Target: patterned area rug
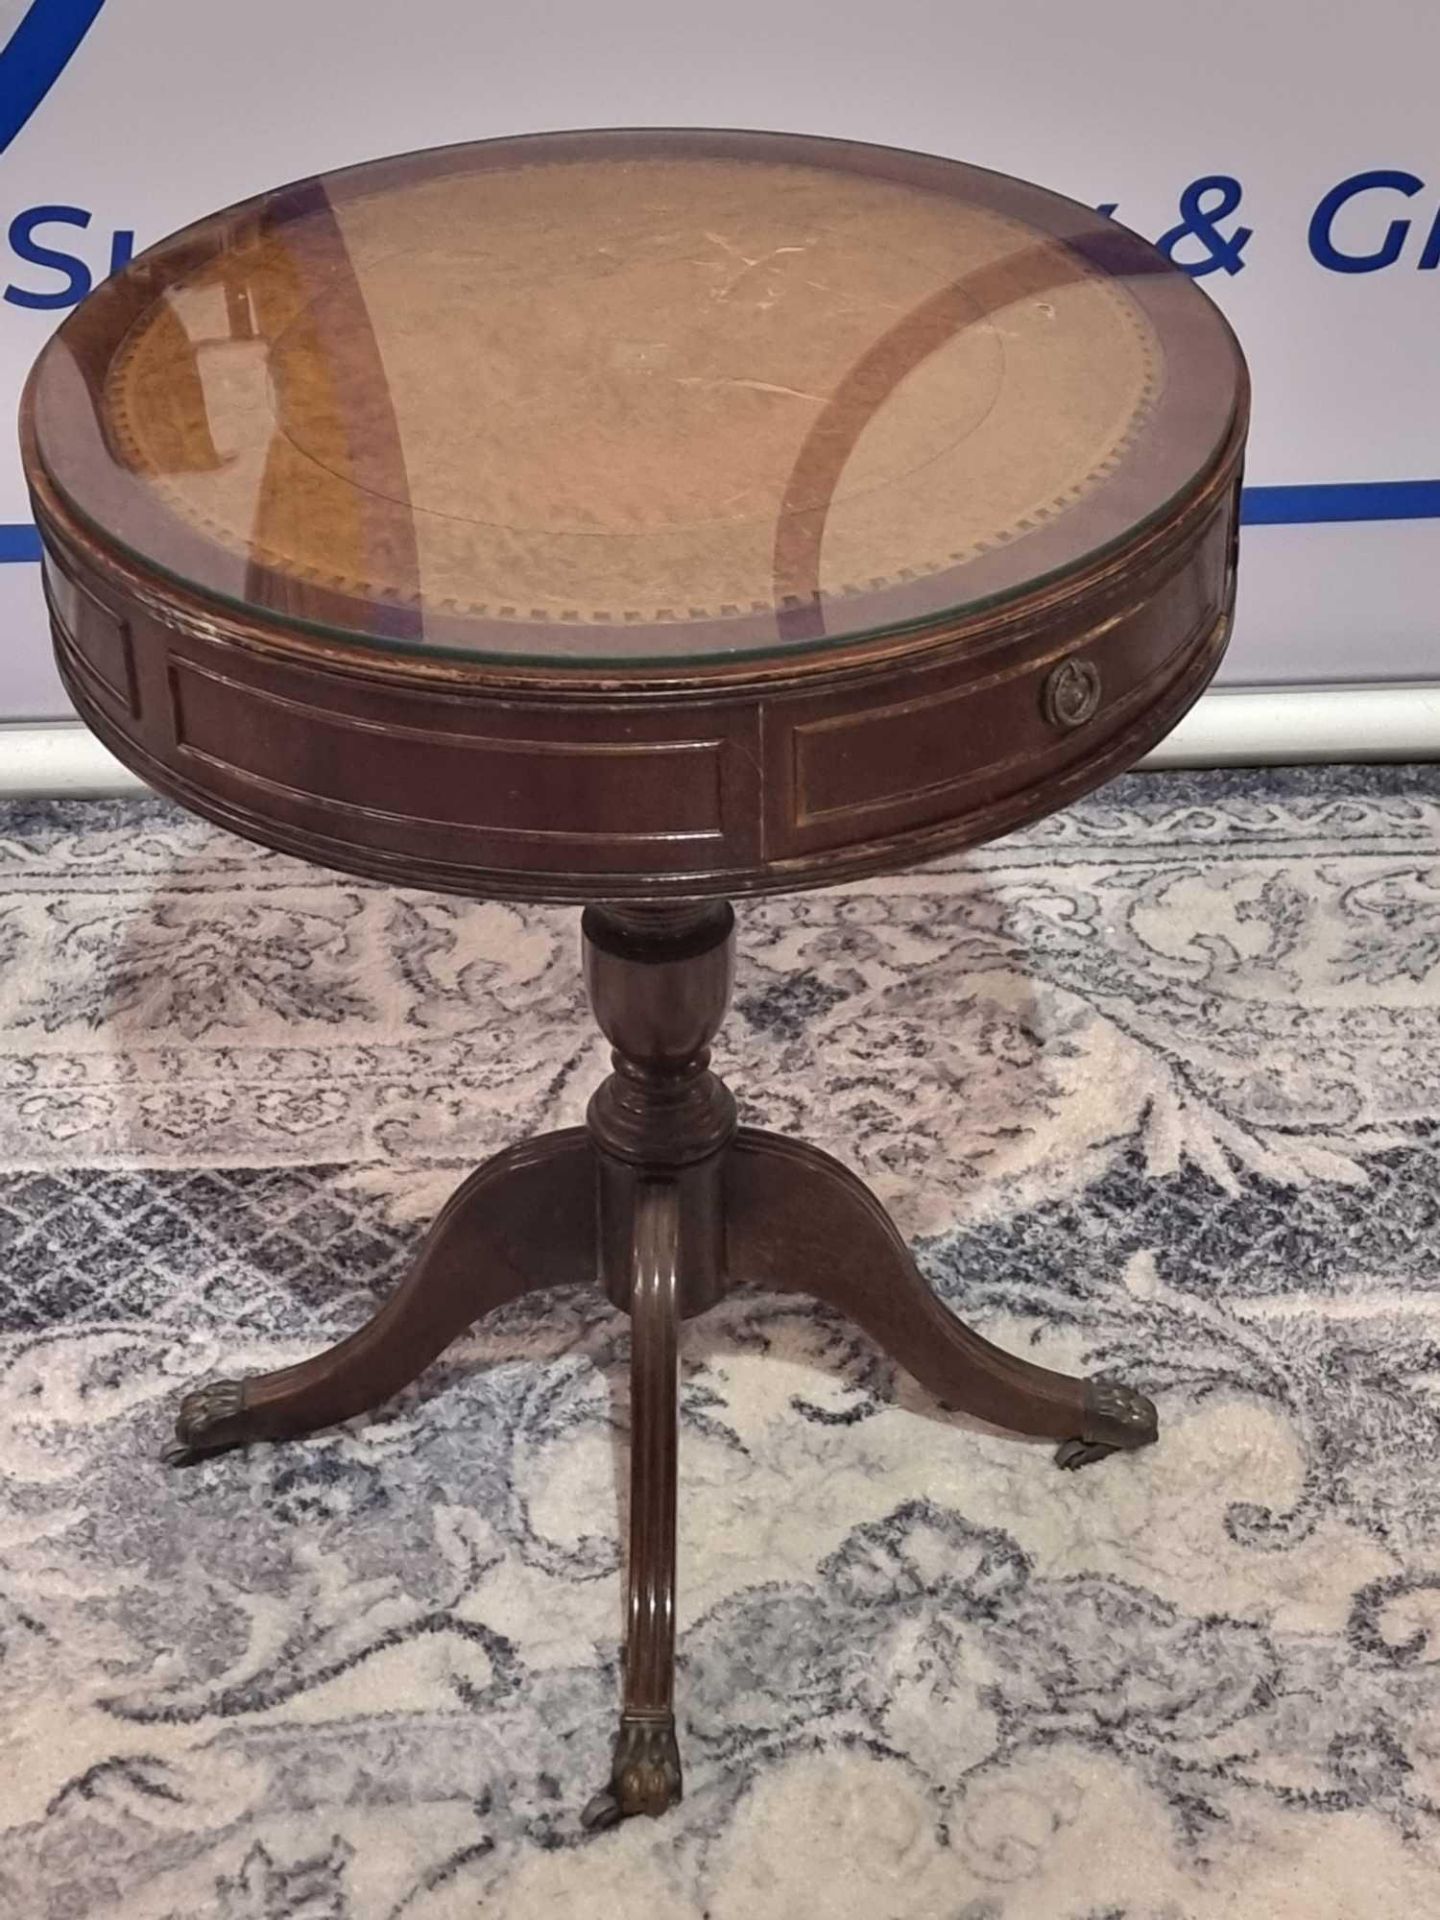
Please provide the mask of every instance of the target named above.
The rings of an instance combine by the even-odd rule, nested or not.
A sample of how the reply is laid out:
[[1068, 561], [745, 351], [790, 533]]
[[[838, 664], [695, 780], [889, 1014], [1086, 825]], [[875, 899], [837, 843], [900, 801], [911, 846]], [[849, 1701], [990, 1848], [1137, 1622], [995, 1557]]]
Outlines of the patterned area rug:
[[748, 1120], [804, 1134], [859, 1168], [891, 1206], [938, 1289], [988, 1332], [1058, 1366], [1119, 1369], [1161, 1402], [1160, 1447], [1066, 1476], [1048, 1450], [943, 1412], [842, 1322], [791, 1298], [739, 1295], [685, 1333], [679, 1660], [687, 1800], [669, 1818], [586, 1839], [577, 1811], [606, 1774], [617, 1688], [626, 1403], [624, 1322], [582, 1287], [485, 1323], [401, 1401], [342, 1431], [168, 1473], [157, 1460], [179, 1390], [217, 1370], [283, 1365], [357, 1325], [400, 1274], [422, 1223], [469, 1166], [521, 1134], [576, 1121], [607, 1061], [582, 1004], [573, 913], [468, 904], [341, 879], [248, 847], [154, 802], [10, 806], [0, 823], [0, 1912], [28, 1920], [434, 1920], [647, 1914], [649, 1920], [1117, 1920], [1424, 1915], [1440, 1901], [1440, 769], [1298, 770], [1265, 775], [1135, 777], [1027, 833], [914, 875], [745, 909], [738, 990], [718, 1051]]

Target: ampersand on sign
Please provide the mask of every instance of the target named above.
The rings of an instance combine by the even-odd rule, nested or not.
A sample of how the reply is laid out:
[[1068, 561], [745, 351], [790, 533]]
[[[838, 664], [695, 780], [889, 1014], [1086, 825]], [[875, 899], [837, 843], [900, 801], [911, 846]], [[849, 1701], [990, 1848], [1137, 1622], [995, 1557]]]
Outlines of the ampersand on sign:
[[[1230, 176], [1214, 175], [1198, 179], [1185, 188], [1180, 198], [1181, 221], [1160, 237], [1157, 244], [1161, 251], [1191, 277], [1201, 277], [1222, 268], [1231, 276], [1242, 270], [1244, 249], [1254, 230], [1240, 225], [1231, 237], [1222, 233], [1216, 223], [1233, 215], [1240, 205], [1243, 190], [1238, 180]], [[1176, 249], [1180, 242], [1192, 239], [1207, 250], [1199, 260], [1176, 259]]]

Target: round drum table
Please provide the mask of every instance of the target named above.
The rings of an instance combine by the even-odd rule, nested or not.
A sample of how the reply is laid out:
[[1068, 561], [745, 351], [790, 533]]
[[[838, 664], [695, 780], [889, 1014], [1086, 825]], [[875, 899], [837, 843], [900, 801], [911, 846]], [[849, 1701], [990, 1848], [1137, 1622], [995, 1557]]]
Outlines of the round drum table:
[[305, 1365], [195, 1390], [179, 1407], [177, 1460], [347, 1420], [395, 1394], [481, 1313], [531, 1290], [593, 1277], [632, 1321], [632, 1498], [624, 1707], [610, 1784], [585, 1810], [588, 1824], [664, 1809], [681, 1791], [673, 1706], [678, 1324], [741, 1283], [807, 1292], [848, 1314], [945, 1404], [1058, 1443], [1066, 1467], [1155, 1438], [1154, 1406], [1131, 1387], [1065, 1377], [989, 1345], [934, 1299], [882, 1207], [842, 1165], [802, 1143], [745, 1127], [708, 1058], [732, 983], [733, 898], [843, 882], [982, 841], [1061, 806], [1129, 764], [1172, 727], [1216, 668], [1230, 624], [1248, 379], [1235, 340], [1209, 299], [1144, 241], [1091, 210], [1016, 180], [933, 157], [840, 141], [739, 132], [617, 131], [506, 139], [390, 159], [288, 186], [206, 219], [136, 258], [66, 319], [31, 375], [21, 422], [55, 644], [67, 688], [95, 733], [155, 788], [240, 834], [341, 869], [476, 897], [583, 903], [584, 977], [615, 1062], [579, 1127], [515, 1146], [470, 1177], [431, 1228], [402, 1287], [367, 1326]]

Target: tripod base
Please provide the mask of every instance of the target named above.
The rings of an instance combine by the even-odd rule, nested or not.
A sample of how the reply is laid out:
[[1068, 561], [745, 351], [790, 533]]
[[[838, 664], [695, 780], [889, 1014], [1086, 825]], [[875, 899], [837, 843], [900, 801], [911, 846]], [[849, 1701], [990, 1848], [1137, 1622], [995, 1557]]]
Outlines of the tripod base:
[[396, 1394], [480, 1315], [524, 1294], [591, 1275], [631, 1318], [631, 1503], [624, 1703], [609, 1785], [586, 1806], [584, 1824], [599, 1828], [636, 1813], [660, 1814], [682, 1794], [673, 1708], [679, 1323], [742, 1284], [805, 1293], [847, 1315], [945, 1405], [1014, 1431], [1055, 1438], [1059, 1465], [1071, 1469], [1157, 1438], [1155, 1406], [1131, 1387], [1056, 1373], [1008, 1353], [973, 1332], [931, 1293], [888, 1215], [859, 1179], [814, 1147], [736, 1124], [733, 1098], [708, 1067], [708, 1047], [729, 999], [734, 918], [726, 906], [585, 913], [585, 973], [600, 1024], [615, 1045], [615, 1071], [593, 1098], [586, 1127], [556, 1132], [497, 1156], [463, 1184], [431, 1228], [404, 1283], [368, 1325], [317, 1358], [277, 1372], [207, 1385], [183, 1398], [169, 1461], [178, 1465], [259, 1439], [289, 1438], [360, 1414]]

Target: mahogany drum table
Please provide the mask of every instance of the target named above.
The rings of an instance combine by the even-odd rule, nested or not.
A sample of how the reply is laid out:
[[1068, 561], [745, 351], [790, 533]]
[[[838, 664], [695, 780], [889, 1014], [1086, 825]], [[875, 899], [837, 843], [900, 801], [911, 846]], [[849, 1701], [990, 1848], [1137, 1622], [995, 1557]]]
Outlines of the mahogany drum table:
[[937, 158], [841, 141], [738, 132], [622, 131], [530, 136], [407, 155], [287, 186], [204, 220], [136, 258], [65, 320], [31, 375], [21, 421], [55, 646], [71, 697], [99, 738], [163, 794], [245, 836], [337, 868], [474, 897], [581, 903], [584, 977], [615, 1062], [583, 1126], [515, 1146], [470, 1176], [431, 1228], [402, 1287], [370, 1323], [324, 1355], [282, 1371], [199, 1387], [179, 1407], [177, 1460], [349, 1419], [396, 1393], [482, 1312], [532, 1290], [592, 1277], [631, 1319], [632, 1478], [624, 1703], [610, 1784], [585, 1810], [588, 1825], [666, 1808], [681, 1792], [673, 1697], [678, 1324], [742, 1283], [807, 1292], [849, 1315], [943, 1402], [1018, 1432], [1052, 1436], [1067, 1467], [1154, 1439], [1155, 1408], [1135, 1389], [1053, 1373], [986, 1343], [934, 1299], [882, 1207], [844, 1167], [803, 1143], [737, 1125], [734, 1098], [708, 1064], [732, 983], [733, 898], [844, 882], [976, 843], [1058, 808], [1131, 763], [1170, 729], [1216, 668], [1231, 622], [1248, 378], [1232, 333], [1202, 291], [1140, 238], [1087, 208], [1010, 178]]

